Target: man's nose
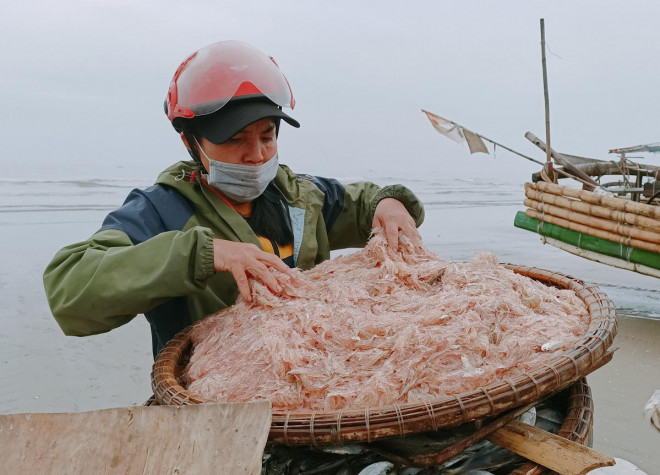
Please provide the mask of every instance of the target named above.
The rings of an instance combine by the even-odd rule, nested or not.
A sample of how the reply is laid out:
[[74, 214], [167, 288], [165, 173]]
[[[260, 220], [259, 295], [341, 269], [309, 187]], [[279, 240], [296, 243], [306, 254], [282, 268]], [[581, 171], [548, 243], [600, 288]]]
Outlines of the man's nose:
[[265, 161], [266, 157], [264, 144], [259, 140], [251, 140], [246, 144], [247, 148], [244, 154], [243, 160], [247, 163], [259, 164]]

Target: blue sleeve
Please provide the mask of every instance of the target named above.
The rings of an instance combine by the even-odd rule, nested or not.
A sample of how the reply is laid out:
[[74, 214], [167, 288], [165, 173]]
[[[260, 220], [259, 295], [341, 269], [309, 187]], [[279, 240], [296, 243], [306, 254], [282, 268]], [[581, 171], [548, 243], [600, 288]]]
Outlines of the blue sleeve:
[[111, 229], [119, 230], [128, 235], [132, 243], [136, 245], [164, 232], [182, 229], [195, 211], [192, 203], [175, 189], [165, 185], [155, 185], [144, 190], [135, 189], [129, 194], [121, 208], [108, 214], [103, 223], [100, 231]]
[[322, 212], [327, 231], [330, 231], [337, 218], [341, 212], [344, 206], [345, 190], [344, 186], [341, 183], [334, 179], [319, 177], [312, 177], [312, 181], [324, 194], [324, 204], [323, 202]]

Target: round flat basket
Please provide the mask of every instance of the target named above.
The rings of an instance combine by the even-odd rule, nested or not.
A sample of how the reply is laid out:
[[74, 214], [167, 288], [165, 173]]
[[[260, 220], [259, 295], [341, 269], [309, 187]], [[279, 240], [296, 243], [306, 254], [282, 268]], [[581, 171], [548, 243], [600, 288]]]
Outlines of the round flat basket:
[[[615, 309], [611, 301], [597, 287], [568, 276], [536, 268], [508, 265], [514, 272], [532, 278], [550, 286], [573, 290], [586, 305], [591, 319], [589, 329], [575, 345], [552, 359], [545, 365], [513, 378], [497, 381], [473, 391], [430, 400], [422, 404], [399, 404], [365, 409], [321, 412], [301, 412], [273, 411], [269, 442], [290, 445], [346, 444], [352, 442], [370, 442], [381, 438], [400, 436], [460, 425], [468, 421], [494, 416], [504, 411], [533, 402], [566, 388], [604, 364], [611, 356], [607, 351], [615, 338], [617, 326]], [[190, 332], [194, 325], [175, 336], [157, 356], [152, 373], [152, 387], [157, 403], [167, 405], [182, 405], [199, 404], [205, 401], [183, 387], [178, 376], [187, 363], [192, 349]]]

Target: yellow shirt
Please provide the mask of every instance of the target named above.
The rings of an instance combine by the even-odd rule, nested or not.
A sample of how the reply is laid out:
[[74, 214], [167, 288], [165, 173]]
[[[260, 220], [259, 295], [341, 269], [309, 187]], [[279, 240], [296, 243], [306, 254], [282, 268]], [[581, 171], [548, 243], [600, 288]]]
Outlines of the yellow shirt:
[[[263, 236], [257, 235], [264, 251], [274, 254], [279, 257], [290, 267], [294, 267], [293, 256], [293, 242], [286, 245], [279, 245], [275, 242]], [[239, 204], [233, 204], [234, 209], [240, 213], [245, 219], [249, 218], [251, 211], [251, 202]]]

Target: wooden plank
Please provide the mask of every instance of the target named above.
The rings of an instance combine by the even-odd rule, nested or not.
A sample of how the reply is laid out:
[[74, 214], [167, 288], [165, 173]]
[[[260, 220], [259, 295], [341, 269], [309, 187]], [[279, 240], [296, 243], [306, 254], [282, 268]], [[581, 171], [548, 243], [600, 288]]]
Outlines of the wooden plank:
[[240, 474], [260, 474], [262, 456], [271, 424], [271, 409], [268, 401], [245, 403], [224, 403], [183, 406], [164, 406], [117, 408], [81, 413], [52, 413], [0, 415], [0, 473], [27, 475], [62, 473], [87, 475], [92, 473], [133, 474], [163, 474], [208, 473], [211, 468], [213, 473]]
[[502, 447], [510, 450], [532, 461], [540, 464], [563, 475], [582, 475], [598, 467], [611, 466], [615, 464], [615, 460], [611, 457], [577, 443], [573, 442], [541, 429], [516, 421], [512, 421], [502, 428], [488, 436], [488, 440]]

